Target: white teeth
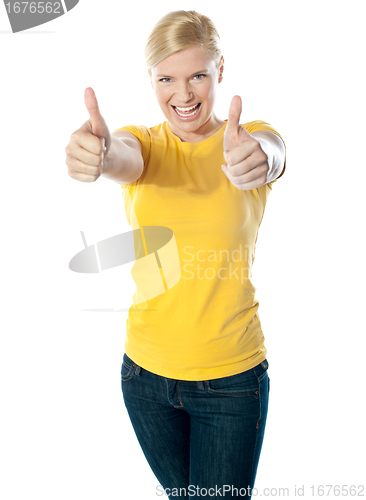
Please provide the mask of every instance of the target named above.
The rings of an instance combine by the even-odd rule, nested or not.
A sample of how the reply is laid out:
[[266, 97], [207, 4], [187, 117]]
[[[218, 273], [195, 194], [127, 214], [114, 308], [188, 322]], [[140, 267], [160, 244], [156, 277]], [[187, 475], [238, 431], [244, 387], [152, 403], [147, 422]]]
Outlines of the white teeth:
[[[198, 104], [189, 108], [179, 108], [175, 107], [175, 110], [179, 116], [186, 117], [192, 116], [197, 112], [199, 108]], [[194, 109], [194, 111], [192, 113], [182, 112], [181, 111], [182, 109], [189, 110]]]
[[181, 108], [176, 106], [176, 110], [177, 109], [182, 112], [186, 112], [191, 110], [195, 108], [197, 105], [196, 103], [196, 105], [189, 107], [185, 108]]

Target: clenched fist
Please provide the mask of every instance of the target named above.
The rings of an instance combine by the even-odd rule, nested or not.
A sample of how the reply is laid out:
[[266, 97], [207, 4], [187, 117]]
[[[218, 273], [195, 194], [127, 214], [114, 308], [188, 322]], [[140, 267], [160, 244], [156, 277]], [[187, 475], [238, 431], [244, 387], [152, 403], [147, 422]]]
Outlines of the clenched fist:
[[97, 100], [93, 89], [89, 87], [85, 91], [84, 97], [86, 106], [90, 117], [82, 126], [71, 135], [69, 143], [65, 149], [66, 155], [66, 163], [68, 167], [68, 174], [74, 179], [84, 182], [94, 182], [99, 178], [102, 172], [104, 157], [107, 155], [111, 145], [111, 135], [104, 119], [100, 113]]
[[223, 144], [224, 156], [226, 163], [222, 168], [227, 177], [234, 186], [241, 190], [250, 190], [261, 186], [265, 184], [267, 180], [267, 174], [270, 168], [269, 163], [269, 159], [266, 153], [262, 148], [260, 142], [253, 137], [239, 122], [242, 109], [242, 104], [240, 96], [234, 96], [230, 105], [227, 125], [225, 131]]

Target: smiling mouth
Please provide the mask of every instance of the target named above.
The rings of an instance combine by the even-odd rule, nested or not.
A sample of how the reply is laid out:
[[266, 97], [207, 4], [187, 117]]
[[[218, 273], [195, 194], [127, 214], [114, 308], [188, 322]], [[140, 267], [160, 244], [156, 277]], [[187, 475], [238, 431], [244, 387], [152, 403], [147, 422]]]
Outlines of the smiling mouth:
[[182, 108], [178, 107], [172, 105], [172, 106], [177, 114], [182, 117], [189, 117], [195, 115], [198, 111], [200, 109], [201, 103], [199, 103], [197, 104], [186, 108]]

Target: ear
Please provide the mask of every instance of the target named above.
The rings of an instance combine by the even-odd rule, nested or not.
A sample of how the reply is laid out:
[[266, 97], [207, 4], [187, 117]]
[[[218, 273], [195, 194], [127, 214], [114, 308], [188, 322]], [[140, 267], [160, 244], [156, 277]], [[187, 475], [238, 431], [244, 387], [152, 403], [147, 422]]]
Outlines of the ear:
[[221, 82], [223, 79], [224, 63], [224, 58], [222, 55], [220, 60], [219, 67], [219, 78], [218, 83], [222, 83]]

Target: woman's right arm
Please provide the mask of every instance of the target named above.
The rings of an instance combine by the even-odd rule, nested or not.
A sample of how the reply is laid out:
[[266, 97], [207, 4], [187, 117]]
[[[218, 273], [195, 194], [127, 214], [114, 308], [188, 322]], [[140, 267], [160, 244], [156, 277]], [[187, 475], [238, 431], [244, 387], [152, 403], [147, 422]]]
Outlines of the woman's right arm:
[[85, 91], [85, 103], [91, 118], [71, 135], [69, 143], [65, 149], [66, 153], [66, 163], [68, 167], [68, 172], [71, 177], [82, 182], [95, 182], [101, 175], [120, 184], [126, 184], [136, 181], [142, 174], [144, 165], [142, 153], [142, 147], [140, 141], [130, 132], [117, 130], [111, 135], [104, 119], [100, 113], [97, 100], [92, 89], [88, 87]]

